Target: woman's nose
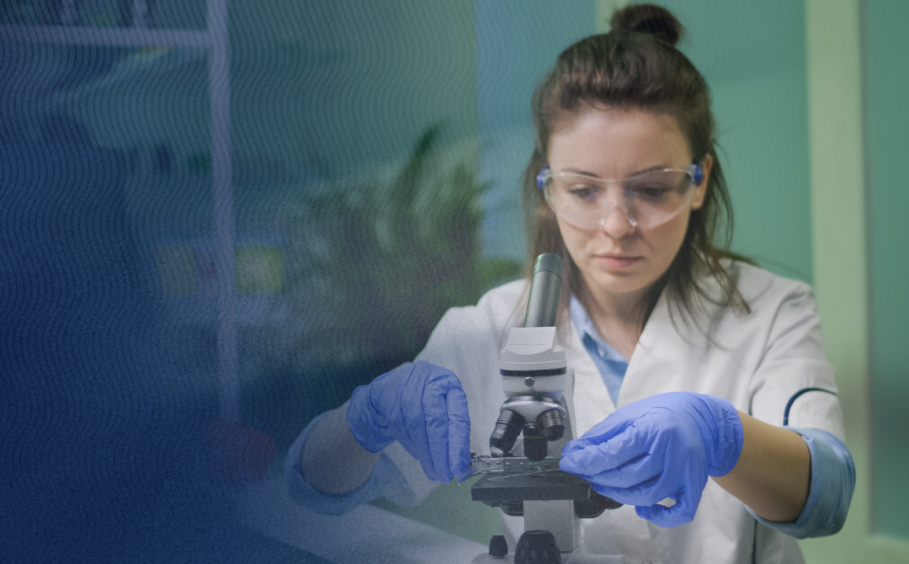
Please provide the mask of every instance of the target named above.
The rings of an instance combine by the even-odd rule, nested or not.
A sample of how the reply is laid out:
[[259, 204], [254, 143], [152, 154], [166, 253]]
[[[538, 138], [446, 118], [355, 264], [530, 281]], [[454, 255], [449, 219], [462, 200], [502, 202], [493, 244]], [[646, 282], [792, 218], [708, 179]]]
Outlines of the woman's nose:
[[618, 205], [611, 205], [605, 212], [599, 223], [600, 228], [610, 236], [614, 238], [619, 238], [631, 234], [636, 228], [637, 224], [633, 217]]

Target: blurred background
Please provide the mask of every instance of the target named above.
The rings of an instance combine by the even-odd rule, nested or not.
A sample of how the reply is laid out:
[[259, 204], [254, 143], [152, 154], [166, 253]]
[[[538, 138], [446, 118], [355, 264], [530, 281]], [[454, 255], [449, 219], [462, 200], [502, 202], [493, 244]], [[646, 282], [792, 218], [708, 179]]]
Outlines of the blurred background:
[[[521, 275], [526, 256], [518, 180], [534, 143], [528, 103], [536, 82], [563, 48], [588, 34], [608, 30], [608, 16], [622, 0], [388, 0], [377, 2], [350, 0], [0, 0], [0, 448], [0, 556], [9, 562], [324, 561], [235, 518], [235, 498], [256, 481], [279, 480], [284, 451], [311, 418], [344, 402], [353, 389], [416, 355], [446, 308], [474, 303], [484, 291]], [[909, 252], [902, 211], [909, 208], [901, 167], [909, 150], [909, 43], [899, 24], [909, 18], [909, 4], [899, 0], [788, 1], [665, 0], [689, 32], [680, 45], [711, 84], [723, 163], [736, 211], [733, 248], [777, 273], [816, 285], [824, 320], [846, 301], [857, 313], [837, 327], [830, 353], [839, 370], [850, 445], [857, 457], [860, 484], [846, 530], [832, 539], [804, 543], [810, 561], [854, 561], [857, 552], [895, 563], [909, 557], [906, 419]], [[484, 544], [495, 527], [495, 515], [469, 501], [468, 491], [442, 487], [415, 510], [377, 500], [380, 508]], [[819, 72], [836, 77], [857, 93], [850, 107], [858, 124], [842, 138], [820, 135], [818, 124], [848, 122], [848, 116], [819, 110], [845, 94], [814, 79]], [[840, 221], [819, 229], [833, 200], [855, 230], [848, 250], [839, 247]], [[855, 46], [843, 56], [817, 48], [839, 38], [837, 29], [849, 29]], [[837, 177], [829, 187], [819, 180], [845, 164], [860, 172], [858, 182]], [[855, 206], [839, 199], [843, 189], [855, 197]]]

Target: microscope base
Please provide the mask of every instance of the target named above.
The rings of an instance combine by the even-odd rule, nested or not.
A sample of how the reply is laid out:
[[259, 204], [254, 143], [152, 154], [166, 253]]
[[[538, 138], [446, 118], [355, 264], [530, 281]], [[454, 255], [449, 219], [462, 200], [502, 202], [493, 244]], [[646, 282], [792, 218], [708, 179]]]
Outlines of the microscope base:
[[[487, 553], [482, 553], [471, 560], [470, 564], [514, 564], [514, 554], [511, 553], [504, 557], [500, 558], [493, 557]], [[561, 559], [560, 564], [571, 564], [573, 553], [561, 553]]]
[[[570, 500], [540, 501], [528, 501], [524, 500], [524, 530], [538, 533], [545, 531], [551, 534], [549, 542], [555, 541], [555, 545], [550, 545], [554, 551], [558, 548], [560, 556], [560, 564], [565, 564], [569, 562], [574, 551], [577, 547], [579, 523], [574, 511], [574, 502]], [[477, 556], [472, 562], [476, 564], [485, 563], [513, 563], [515, 553], [519, 551], [517, 546], [508, 546], [509, 555], [503, 558], [496, 558], [486, 553]], [[518, 543], [535, 541], [530, 538], [524, 539], [523, 534]]]
[[[479, 555], [472, 560], [470, 564], [514, 564], [514, 555], [510, 554], [503, 558], [497, 558], [485, 553]], [[571, 554], [563, 553], [560, 564], [569, 564], [571, 561]]]

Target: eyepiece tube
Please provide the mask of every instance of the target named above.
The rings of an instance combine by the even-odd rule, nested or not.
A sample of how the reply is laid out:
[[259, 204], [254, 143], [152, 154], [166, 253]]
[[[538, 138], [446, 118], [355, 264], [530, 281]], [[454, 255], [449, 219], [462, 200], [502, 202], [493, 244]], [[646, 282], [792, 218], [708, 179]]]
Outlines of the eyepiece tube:
[[531, 285], [524, 326], [529, 327], [555, 327], [563, 276], [564, 262], [560, 256], [550, 253], [545, 253], [537, 256], [531, 281]]

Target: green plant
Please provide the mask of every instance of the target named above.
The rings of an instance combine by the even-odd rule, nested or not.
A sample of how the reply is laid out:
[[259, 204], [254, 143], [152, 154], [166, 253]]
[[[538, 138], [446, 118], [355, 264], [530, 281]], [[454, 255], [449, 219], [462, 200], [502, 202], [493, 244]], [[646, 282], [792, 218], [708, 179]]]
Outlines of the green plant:
[[480, 181], [476, 158], [464, 158], [449, 166], [438, 147], [439, 127], [431, 127], [421, 136], [405, 165], [389, 180], [336, 184], [316, 193], [303, 194], [286, 226], [288, 279], [281, 299], [289, 311], [289, 321], [273, 334], [260, 366], [268, 373], [262, 376], [261, 386], [280, 387], [299, 397], [299, 410], [312, 415], [342, 403], [355, 387], [414, 357], [425, 344], [433, 328], [448, 308], [476, 303], [482, 292], [503, 280], [519, 276], [521, 265], [513, 261], [482, 259], [479, 233], [482, 217], [480, 198], [488, 187]]

